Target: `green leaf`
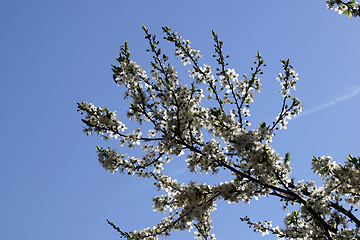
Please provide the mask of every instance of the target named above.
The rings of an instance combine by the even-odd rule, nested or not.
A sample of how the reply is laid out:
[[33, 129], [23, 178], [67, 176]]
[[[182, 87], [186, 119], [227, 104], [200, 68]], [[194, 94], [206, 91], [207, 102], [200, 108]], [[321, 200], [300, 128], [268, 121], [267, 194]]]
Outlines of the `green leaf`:
[[290, 153], [289, 152], [285, 154], [285, 157], [284, 162], [286, 163], [290, 161]]
[[148, 29], [146, 28], [144, 24], [142, 24], [142, 29], [147, 33], [148, 33]]

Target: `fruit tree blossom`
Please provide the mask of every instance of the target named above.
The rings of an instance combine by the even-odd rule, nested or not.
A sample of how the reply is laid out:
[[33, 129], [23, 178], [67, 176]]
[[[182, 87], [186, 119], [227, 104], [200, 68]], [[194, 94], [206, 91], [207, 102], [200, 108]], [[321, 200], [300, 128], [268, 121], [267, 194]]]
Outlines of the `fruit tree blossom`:
[[[116, 84], [125, 87], [124, 97], [130, 100], [130, 106], [125, 118], [138, 121], [138, 128], [130, 129], [117, 117], [116, 112], [85, 102], [78, 103], [78, 109], [84, 116], [84, 133], [101, 135], [103, 139], [112, 139], [120, 142], [121, 147], [140, 148], [144, 153], [142, 157], [129, 156], [109, 147], [97, 147], [99, 161], [104, 168], [112, 173], [119, 172], [153, 180], [156, 187], [161, 193], [153, 198], [153, 210], [165, 213], [165, 217], [154, 226], [140, 230], [125, 231], [108, 220], [109, 224], [118, 231], [121, 236], [128, 239], [156, 239], [160, 236], [169, 236], [171, 231], [182, 230], [193, 231], [196, 239], [217, 239], [212, 232], [212, 212], [216, 210], [217, 201], [226, 201], [230, 203], [249, 202], [254, 199], [271, 195], [280, 198], [287, 213], [284, 217], [284, 226], [272, 226], [272, 221], [254, 222], [247, 216], [239, 217], [257, 232], [277, 235], [279, 239], [349, 239], [360, 238], [359, 231], [360, 221], [355, 215], [360, 198], [360, 159], [350, 155], [346, 162], [342, 165], [333, 161], [330, 156], [314, 157], [312, 163], [313, 171], [322, 178], [323, 182], [321, 186], [313, 181], [295, 181], [291, 176], [290, 152], [283, 157], [276, 153], [271, 144], [276, 131], [287, 128], [288, 121], [302, 111], [302, 102], [292, 94], [299, 79], [289, 60], [281, 60], [283, 70], [276, 79], [280, 83], [282, 100], [279, 104], [279, 112], [272, 123], [262, 122], [256, 126], [249, 121], [251, 104], [261, 89], [260, 76], [265, 63], [259, 51], [256, 55], [251, 74], [242, 76], [233, 69], [228, 68], [222, 42], [216, 33], [212, 31], [214, 42], [216, 67], [206, 64], [200, 65], [201, 52], [191, 47], [191, 42], [183, 38], [168, 27], [163, 27], [164, 39], [175, 45], [175, 55], [185, 66], [190, 65], [188, 85], [181, 83], [178, 73], [169, 62], [169, 57], [161, 51], [156, 35], [151, 34], [144, 25], [145, 39], [150, 43], [148, 51], [153, 55], [152, 68], [149, 74], [131, 58], [127, 42], [121, 47], [117, 66], [113, 65], [113, 78]], [[223, 170], [232, 173], [232, 180], [209, 184], [195, 181], [181, 182], [163, 173], [163, 169], [174, 159], [185, 161], [189, 171], [195, 174], [216, 174]], [[293, 205], [298, 206], [297, 210], [293, 210]]]
[[360, 16], [360, 2], [355, 2], [355, 0], [351, 0], [347, 2], [346, 2], [339, 0], [326, 0], [328, 10], [329, 9], [333, 9], [339, 13], [340, 14], [348, 15], [350, 17], [356, 17]]

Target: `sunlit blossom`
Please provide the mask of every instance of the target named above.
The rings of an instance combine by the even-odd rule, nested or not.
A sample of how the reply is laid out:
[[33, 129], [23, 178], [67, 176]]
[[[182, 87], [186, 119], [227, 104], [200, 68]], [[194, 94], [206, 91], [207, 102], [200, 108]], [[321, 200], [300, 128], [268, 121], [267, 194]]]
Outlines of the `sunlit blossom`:
[[[222, 52], [222, 43], [214, 32], [216, 59], [219, 66], [215, 71], [210, 64], [199, 65], [198, 61], [201, 57], [199, 50], [191, 48], [189, 40], [184, 40], [168, 27], [163, 27], [166, 39], [175, 45], [175, 54], [185, 66], [191, 64], [190, 81], [182, 84], [174, 67], [167, 62], [169, 58], [159, 53], [158, 42], [154, 39], [149, 39], [153, 56], [151, 77], [135, 62], [129, 58], [130, 54], [126, 43], [121, 49], [118, 66], [114, 66], [114, 79], [117, 84], [126, 88], [124, 96], [130, 100], [130, 107], [126, 115], [129, 120], [135, 120], [141, 125], [133, 130], [128, 130], [124, 123], [118, 119], [116, 112], [86, 102], [78, 103], [79, 110], [84, 114], [85, 133], [101, 135], [106, 140], [117, 139], [121, 146], [139, 149], [144, 153], [142, 157], [128, 156], [108, 147], [97, 147], [98, 159], [103, 168], [112, 173], [119, 172], [140, 177], [153, 179], [155, 187], [162, 193], [153, 198], [153, 209], [167, 215], [153, 227], [131, 232], [133, 239], [158, 239], [158, 236], [168, 236], [172, 230], [184, 230], [193, 231], [196, 239], [217, 239], [211, 232], [212, 228], [211, 213], [217, 209], [217, 200], [233, 203], [243, 202], [248, 203], [259, 198], [274, 195], [282, 199], [284, 209], [288, 211], [284, 219], [285, 226], [281, 228], [277, 226], [273, 227], [271, 221], [253, 222], [247, 217], [240, 218], [263, 235], [274, 234], [281, 239], [285, 237], [291, 239], [321, 239], [327, 234], [333, 239], [352, 239], [359, 236], [359, 230], [351, 228], [349, 222], [354, 220], [351, 209], [347, 210], [343, 207], [344, 203], [357, 207], [360, 199], [360, 176], [359, 172], [360, 160], [351, 156], [342, 166], [326, 156], [313, 159], [313, 171], [319, 175], [325, 184], [318, 187], [314, 181], [295, 181], [291, 176], [290, 154], [281, 157], [270, 144], [278, 128], [286, 129], [291, 118], [302, 111], [302, 104], [300, 100], [291, 96], [300, 77], [290, 64], [289, 60], [281, 60], [283, 71], [276, 78], [280, 84], [282, 100], [279, 104], [281, 110], [271, 125], [263, 122], [258, 126], [252, 126], [249, 120], [251, 104], [261, 89], [261, 82], [259, 76], [265, 63], [259, 52], [256, 56], [253, 72], [248, 75], [244, 74], [241, 80], [234, 69], [226, 68], [225, 58]], [[222, 171], [231, 171], [233, 179], [213, 184], [209, 184], [192, 181], [183, 183], [163, 173], [165, 166], [174, 159], [184, 160], [190, 172], [202, 174], [216, 174]], [[288, 204], [299, 204], [299, 210], [288, 210]], [[333, 1], [328, 0], [328, 7], [333, 7]], [[146, 36], [150, 36], [148, 30], [143, 26]]]

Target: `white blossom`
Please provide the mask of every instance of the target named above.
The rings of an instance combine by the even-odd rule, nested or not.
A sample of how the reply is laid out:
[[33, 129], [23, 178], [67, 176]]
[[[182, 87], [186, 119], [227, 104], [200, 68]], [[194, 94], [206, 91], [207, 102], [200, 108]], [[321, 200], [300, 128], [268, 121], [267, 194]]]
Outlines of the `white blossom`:
[[[158, 239], [158, 236], [169, 236], [171, 231], [184, 230], [193, 231], [196, 239], [217, 239], [211, 232], [212, 226], [211, 215], [216, 209], [217, 201], [221, 200], [229, 203], [250, 202], [264, 196], [274, 195], [282, 199], [284, 209], [288, 211], [284, 218], [284, 227], [272, 226], [272, 221], [252, 222], [249, 217], [240, 218], [263, 235], [274, 234], [281, 239], [353, 239], [359, 236], [359, 222], [353, 213], [353, 208], [358, 206], [360, 198], [360, 159], [351, 156], [342, 166], [330, 157], [314, 157], [312, 164], [313, 171], [322, 178], [323, 185], [319, 186], [313, 181], [295, 181], [291, 177], [290, 153], [283, 158], [270, 145], [278, 128], [286, 130], [289, 120], [302, 111], [302, 104], [300, 100], [291, 96], [299, 78], [289, 61], [281, 60], [284, 71], [276, 78], [281, 85], [282, 107], [271, 126], [262, 121], [259, 127], [252, 127], [249, 120], [251, 103], [255, 101], [255, 94], [260, 92], [261, 86], [259, 75], [264, 62], [259, 52], [256, 57], [255, 66], [250, 76], [244, 74], [241, 80], [234, 69], [227, 68], [222, 51], [222, 42], [214, 35], [217, 63], [221, 66], [215, 71], [210, 64], [199, 65], [200, 53], [191, 47], [189, 40], [184, 40], [168, 27], [163, 27], [167, 40], [175, 44], [175, 55], [186, 65], [191, 65], [190, 76], [191, 80], [190, 84], [182, 84], [174, 67], [168, 63], [168, 57], [159, 53], [158, 42], [150, 37], [151, 51], [154, 55], [150, 79], [140, 65], [129, 59], [130, 55], [126, 44], [122, 47], [118, 66], [114, 66], [114, 79], [117, 84], [125, 87], [124, 97], [130, 99], [130, 107], [126, 115], [129, 120], [136, 120], [140, 126], [128, 132], [124, 123], [117, 118], [116, 112], [84, 102], [78, 104], [79, 111], [85, 114], [83, 121], [85, 125], [84, 131], [88, 134], [99, 133], [105, 140], [116, 139], [123, 146], [136, 149], [140, 147], [144, 153], [142, 157], [128, 156], [109, 147], [97, 147], [99, 161], [103, 168], [113, 173], [119, 172], [140, 177], [153, 179], [156, 187], [161, 193], [153, 198], [153, 210], [165, 213], [165, 217], [153, 227], [131, 232], [133, 239]], [[212, 184], [191, 181], [183, 183], [162, 172], [173, 159], [184, 160], [190, 172], [201, 174], [216, 174], [222, 171], [230, 171], [234, 179]], [[298, 204], [298, 210], [288, 210], [288, 204]], [[327, 1], [329, 8], [333, 7], [333, 1]], [[148, 30], [143, 26], [145, 33], [150, 36]]]

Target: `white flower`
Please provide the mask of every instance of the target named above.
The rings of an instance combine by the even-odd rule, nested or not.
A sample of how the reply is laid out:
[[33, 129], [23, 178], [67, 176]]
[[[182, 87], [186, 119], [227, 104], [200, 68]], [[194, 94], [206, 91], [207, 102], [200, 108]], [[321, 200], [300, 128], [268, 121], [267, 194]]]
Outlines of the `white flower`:
[[246, 108], [244, 108], [243, 107], [242, 112], [246, 118], [246, 116], [252, 116], [250, 114], [250, 110]]

